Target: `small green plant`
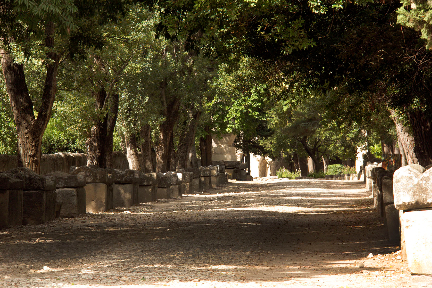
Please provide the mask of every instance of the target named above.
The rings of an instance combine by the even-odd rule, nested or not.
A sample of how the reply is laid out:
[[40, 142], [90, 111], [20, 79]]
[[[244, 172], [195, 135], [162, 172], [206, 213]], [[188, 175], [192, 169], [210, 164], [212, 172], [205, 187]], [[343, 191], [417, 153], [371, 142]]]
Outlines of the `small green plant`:
[[315, 172], [308, 174], [308, 177], [317, 178], [325, 178], [325, 174], [326, 175], [324, 172], [320, 171], [319, 172]]
[[294, 179], [301, 176], [301, 175], [300, 171], [292, 172], [288, 170], [287, 169], [282, 167], [282, 168], [279, 169], [276, 174], [278, 178], [283, 178]]
[[333, 165], [329, 165], [327, 169], [326, 175], [333, 175], [350, 174], [356, 174], [356, 172], [355, 167], [345, 166], [341, 164], [331, 164]]
[[326, 174], [329, 175], [339, 175], [343, 174], [344, 166], [341, 164], [331, 164], [333, 165], [328, 165]]
[[345, 166], [344, 165], [343, 174], [356, 174], [356, 170], [355, 167]]

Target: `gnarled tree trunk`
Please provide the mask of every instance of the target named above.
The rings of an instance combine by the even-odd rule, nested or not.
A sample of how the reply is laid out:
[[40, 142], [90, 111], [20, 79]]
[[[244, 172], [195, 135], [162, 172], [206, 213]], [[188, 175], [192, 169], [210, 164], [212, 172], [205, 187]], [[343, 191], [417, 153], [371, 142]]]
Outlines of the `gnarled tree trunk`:
[[[24, 68], [23, 64], [15, 63], [13, 58], [9, 51], [0, 48], [2, 70], [13, 113], [17, 131], [18, 141], [18, 165], [26, 167], [40, 174], [41, 148], [42, 138], [50, 118], [57, 87], [57, 75], [60, 56], [52, 51], [47, 54], [49, 60], [45, 63], [46, 73], [41, 104], [35, 116], [33, 103], [30, 97], [25, 77]], [[48, 48], [54, 48], [54, 35], [55, 30], [53, 22], [47, 22], [45, 29], [45, 46]]]
[[125, 138], [126, 154], [129, 165], [129, 169], [134, 170], [141, 170], [141, 167], [139, 158], [137, 139], [136, 134], [133, 132], [129, 131], [125, 133]]
[[415, 148], [415, 142], [414, 138], [411, 134], [408, 127], [405, 126], [403, 122], [399, 119], [395, 110], [388, 108], [392, 119], [395, 124], [398, 140], [398, 142], [401, 147], [401, 151], [404, 155], [405, 161], [406, 159], [407, 164], [419, 164], [414, 148]]
[[166, 91], [167, 90], [168, 80], [164, 79], [161, 83], [161, 93], [162, 109], [161, 114], [166, 120], [159, 125], [159, 138], [155, 147], [156, 153], [156, 171], [163, 173], [169, 171], [172, 167], [171, 162], [173, 158], [173, 148], [174, 127], [179, 117], [180, 101], [177, 97], [168, 95]]
[[95, 123], [91, 129], [90, 136], [87, 141], [87, 151], [88, 155], [87, 160], [87, 165], [93, 165], [102, 168], [113, 168], [113, 162], [112, 158], [113, 152], [113, 134], [118, 113], [119, 99], [119, 95], [117, 94], [108, 95], [105, 89], [101, 88], [98, 92], [94, 93], [96, 104], [96, 114], [102, 117], [96, 117]]
[[418, 110], [408, 112], [408, 116], [410, 124], [412, 128], [413, 133], [413, 137], [415, 141], [414, 151], [420, 165], [425, 167], [432, 164], [432, 144], [431, 146], [432, 138], [432, 131], [431, 120], [422, 110]]
[[142, 152], [141, 159], [142, 159], [141, 170], [142, 170], [146, 173], [154, 172], [155, 171], [155, 167], [153, 167], [152, 148], [151, 127], [148, 123], [142, 127], [141, 128], [140, 135], [142, 143], [141, 146], [141, 154]]
[[195, 144], [195, 136], [199, 118], [202, 112], [198, 111], [193, 114], [191, 113], [189, 121], [186, 125], [187, 127], [185, 133], [182, 134], [180, 138], [178, 150], [177, 155], [177, 169], [187, 169], [188, 167], [193, 165], [191, 157], [192, 157], [192, 148]]
[[205, 131], [207, 134], [203, 137], [200, 138], [200, 143], [201, 161], [201, 165], [204, 166], [208, 166], [212, 165], [212, 142], [211, 131], [209, 127], [205, 127]]

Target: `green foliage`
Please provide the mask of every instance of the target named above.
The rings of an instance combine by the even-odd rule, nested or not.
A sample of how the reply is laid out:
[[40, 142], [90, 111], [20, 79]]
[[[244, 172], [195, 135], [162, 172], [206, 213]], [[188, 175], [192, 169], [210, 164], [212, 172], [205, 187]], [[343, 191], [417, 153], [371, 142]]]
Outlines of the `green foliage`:
[[374, 158], [378, 158], [381, 159], [382, 157], [382, 146], [380, 142], [378, 143], [376, 143], [368, 145], [368, 149], [371, 154], [372, 154]]
[[334, 175], [351, 174], [356, 174], [355, 167], [345, 166], [341, 164], [331, 164], [333, 165], [328, 165], [326, 175]]
[[341, 164], [331, 164], [333, 165], [328, 165], [326, 174], [329, 175], [336, 175], [345, 174], [343, 173], [344, 169], [344, 166]]
[[292, 172], [288, 170], [287, 169], [282, 167], [282, 168], [279, 169], [276, 174], [278, 178], [282, 178], [295, 179], [298, 177], [302, 176], [301, 175], [300, 171]]
[[58, 92], [58, 96], [53, 108], [53, 114], [48, 124], [42, 140], [42, 153], [71, 152], [86, 152], [86, 144], [85, 144], [89, 131], [90, 124], [88, 115], [93, 103], [89, 97], [84, 97], [78, 93], [71, 91], [62, 90]]
[[356, 174], [356, 170], [355, 167], [345, 166], [343, 170], [343, 174]]
[[315, 172], [311, 173], [308, 174], [308, 177], [316, 178], [317, 179], [321, 178], [325, 178], [326, 174], [324, 172], [320, 171], [319, 172]]
[[402, 6], [397, 10], [398, 16], [398, 23], [408, 27], [413, 28], [421, 32], [421, 37], [427, 41], [426, 46], [427, 49], [430, 49], [432, 45], [432, 3], [428, 1], [418, 0], [402, 0]]
[[[5, 92], [3, 94], [4, 88], [0, 91], [0, 154], [15, 154], [17, 146], [17, 139], [15, 125], [13, 118], [12, 112], [10, 108], [9, 100]], [[0, 79], [0, 84], [4, 83]]]

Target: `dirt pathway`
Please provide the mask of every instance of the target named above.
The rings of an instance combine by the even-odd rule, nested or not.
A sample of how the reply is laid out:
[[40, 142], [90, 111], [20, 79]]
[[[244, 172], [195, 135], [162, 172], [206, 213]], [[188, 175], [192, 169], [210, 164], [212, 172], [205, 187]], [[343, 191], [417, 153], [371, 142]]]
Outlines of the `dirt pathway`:
[[361, 182], [296, 180], [292, 181], [262, 179], [261, 181], [232, 183], [222, 189], [200, 195], [187, 195], [181, 199], [142, 205], [108, 213], [87, 215], [76, 219], [59, 219], [49, 224], [0, 230], [0, 287], [176, 287], [432, 287], [432, 277], [411, 275], [400, 257], [399, 247], [388, 246], [386, 239], [385, 228], [371, 208], [372, 200]]

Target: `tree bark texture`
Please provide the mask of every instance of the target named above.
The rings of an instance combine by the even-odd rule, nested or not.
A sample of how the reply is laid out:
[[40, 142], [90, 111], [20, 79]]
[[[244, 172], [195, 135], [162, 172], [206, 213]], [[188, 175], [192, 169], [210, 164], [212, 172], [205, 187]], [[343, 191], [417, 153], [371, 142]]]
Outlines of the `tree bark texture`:
[[113, 168], [113, 134], [118, 113], [119, 99], [119, 95], [117, 94], [108, 95], [105, 89], [101, 88], [98, 92], [94, 93], [96, 104], [96, 114], [100, 116], [96, 118], [95, 122], [91, 130], [89, 139], [87, 141], [87, 148], [88, 154], [87, 165], [93, 165], [102, 168]]
[[307, 137], [305, 136], [298, 141], [301, 143], [305, 150], [312, 160], [314, 165], [314, 171], [317, 170], [317, 171], [321, 170], [320, 167], [320, 162], [318, 161], [317, 154], [319, 146], [319, 140], [318, 140], [315, 142], [313, 147], [311, 149], [308, 145]]
[[[15, 63], [11, 54], [6, 49], [0, 49], [2, 70], [14, 117], [17, 132], [18, 142], [18, 165], [26, 167], [39, 174], [40, 172], [41, 148], [42, 138], [50, 118], [57, 88], [57, 76], [60, 56], [52, 51], [47, 54], [50, 61], [46, 61], [45, 66], [46, 71], [44, 87], [42, 93], [41, 104], [37, 111], [36, 117], [34, 111], [33, 103], [29, 94], [28, 87], [26, 82], [23, 64]], [[54, 48], [54, 23], [48, 22], [45, 28], [45, 46], [48, 48]]]
[[153, 166], [152, 149], [151, 127], [148, 123], [141, 128], [140, 135], [142, 143], [141, 146], [141, 157], [142, 161], [141, 168], [144, 172], [145, 173], [150, 173], [155, 171], [155, 167]]
[[[192, 114], [191, 112], [189, 121], [185, 124], [186, 128], [183, 134], [182, 132], [179, 142], [179, 145], [177, 153], [177, 169], [186, 169], [190, 167], [192, 162], [190, 158], [192, 154], [192, 148], [195, 144], [195, 136], [199, 118], [202, 112], [198, 111]], [[197, 168], [196, 166], [192, 168]]]
[[395, 124], [398, 140], [398, 142], [402, 149], [400, 149], [404, 156], [408, 165], [411, 164], [419, 164], [419, 162], [415, 152], [415, 139], [411, 134], [409, 128], [405, 126], [403, 122], [399, 119], [395, 110], [389, 109], [392, 119]]
[[137, 139], [136, 134], [132, 132], [126, 132], [125, 134], [125, 138], [126, 154], [128, 161], [129, 165], [129, 169], [134, 170], [141, 170], [141, 167], [139, 158]]
[[431, 120], [422, 110], [418, 110], [408, 112], [409, 120], [413, 132], [413, 136], [415, 141], [414, 151], [420, 165], [425, 167], [432, 164], [432, 144], [431, 146], [432, 138], [432, 133]]
[[167, 79], [161, 83], [161, 98], [163, 106], [162, 114], [165, 118], [164, 122], [160, 124], [159, 129], [159, 137], [158, 142], [155, 148], [156, 152], [156, 170], [163, 173], [171, 170], [174, 166], [172, 162], [174, 151], [173, 139], [174, 135], [174, 127], [176, 124], [179, 117], [180, 101], [177, 97], [170, 97], [166, 95]]
[[200, 143], [201, 161], [201, 165], [204, 166], [208, 166], [212, 165], [212, 140], [211, 131], [209, 127], [205, 127], [205, 131], [207, 134], [203, 137], [200, 138]]

